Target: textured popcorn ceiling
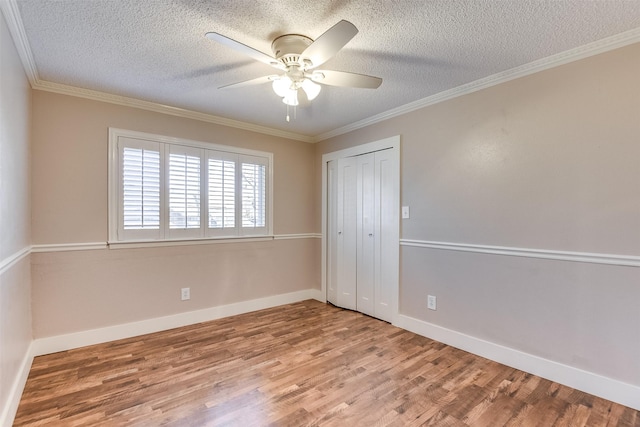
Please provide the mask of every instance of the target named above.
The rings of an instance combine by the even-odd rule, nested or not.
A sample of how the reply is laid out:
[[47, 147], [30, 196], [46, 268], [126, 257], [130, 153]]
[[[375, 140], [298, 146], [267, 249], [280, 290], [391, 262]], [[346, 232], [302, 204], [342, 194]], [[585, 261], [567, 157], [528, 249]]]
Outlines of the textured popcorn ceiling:
[[[617, 34], [640, 27], [640, 0], [458, 0], [303, 1], [283, 0], [16, 0], [40, 79], [145, 100], [311, 136], [318, 135], [464, 84]], [[383, 85], [377, 90], [342, 88], [324, 86], [318, 98], [309, 105], [297, 108], [297, 117], [289, 123], [284, 120], [286, 107], [267, 85], [221, 90], [219, 86], [274, 73], [274, 69], [209, 40], [203, 35], [210, 31], [218, 32], [269, 54], [272, 39], [282, 34], [297, 33], [316, 38], [342, 18], [351, 22], [361, 31], [340, 52], [321, 67], [383, 77]]]

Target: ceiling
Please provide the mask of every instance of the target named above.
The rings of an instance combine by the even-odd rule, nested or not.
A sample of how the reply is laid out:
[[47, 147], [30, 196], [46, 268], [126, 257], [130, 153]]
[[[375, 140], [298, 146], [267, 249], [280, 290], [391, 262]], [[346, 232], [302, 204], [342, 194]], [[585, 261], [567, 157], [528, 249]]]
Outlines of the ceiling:
[[[640, 0], [431, 0], [373, 1], [223, 0], [1, 0], [11, 3], [17, 27], [24, 35], [23, 45], [32, 67], [32, 82], [48, 82], [107, 93], [247, 123], [312, 140], [369, 120], [450, 91], [516, 69], [543, 62], [545, 58], [562, 58], [562, 54], [625, 33], [627, 42], [640, 41]], [[234, 89], [217, 89], [221, 86], [274, 73], [274, 69], [206, 38], [205, 32], [217, 32], [271, 55], [271, 41], [279, 35], [290, 33], [302, 34], [314, 39], [342, 19], [352, 22], [360, 31], [350, 42], [321, 68], [373, 75], [384, 79], [379, 89], [359, 89], [324, 86], [319, 96], [307, 105], [297, 107], [295, 118], [286, 122], [286, 107], [268, 84]]]

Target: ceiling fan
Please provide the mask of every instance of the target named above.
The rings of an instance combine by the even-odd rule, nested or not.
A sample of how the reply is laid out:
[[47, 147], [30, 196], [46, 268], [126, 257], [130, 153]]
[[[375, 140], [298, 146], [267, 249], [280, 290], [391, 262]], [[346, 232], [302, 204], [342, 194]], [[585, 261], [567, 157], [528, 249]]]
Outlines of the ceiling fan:
[[311, 102], [319, 93], [322, 87], [317, 83], [333, 86], [377, 89], [383, 83], [381, 78], [360, 74], [340, 71], [315, 69], [337, 53], [344, 46], [358, 33], [358, 29], [351, 23], [345, 20], [341, 20], [315, 40], [299, 34], [285, 34], [273, 40], [272, 45], [273, 57], [258, 50], [218, 33], [212, 32], [206, 33], [206, 37], [277, 69], [282, 72], [220, 87], [220, 89], [235, 88], [267, 83], [271, 83], [275, 93], [282, 98], [284, 103], [290, 106], [298, 106], [298, 90], [302, 89]]

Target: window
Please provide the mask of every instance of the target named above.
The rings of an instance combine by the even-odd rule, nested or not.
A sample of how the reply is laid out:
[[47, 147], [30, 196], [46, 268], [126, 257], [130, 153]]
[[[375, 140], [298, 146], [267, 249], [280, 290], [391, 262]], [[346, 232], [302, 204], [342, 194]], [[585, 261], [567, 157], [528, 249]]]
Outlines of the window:
[[264, 236], [270, 234], [270, 174], [272, 162], [272, 154], [231, 147], [176, 139], [110, 128], [109, 196], [109, 234], [111, 242], [200, 239], [226, 237]]
[[236, 170], [237, 156], [231, 155], [223, 156], [221, 152], [219, 156], [213, 156], [210, 152], [207, 160], [208, 174], [208, 214], [209, 228], [214, 229], [232, 229], [235, 227], [236, 198]]
[[252, 160], [243, 160], [242, 163], [242, 227], [258, 228], [265, 226], [265, 177], [266, 165], [260, 164], [258, 159]]
[[160, 152], [156, 149], [152, 149], [124, 147], [122, 160], [123, 178], [123, 229], [158, 229], [160, 222]]

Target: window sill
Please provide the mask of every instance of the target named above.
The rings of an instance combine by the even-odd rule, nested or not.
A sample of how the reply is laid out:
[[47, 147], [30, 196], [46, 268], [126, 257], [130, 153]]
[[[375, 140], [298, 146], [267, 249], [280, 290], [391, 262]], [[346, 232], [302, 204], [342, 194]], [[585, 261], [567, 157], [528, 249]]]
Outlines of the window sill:
[[109, 241], [107, 244], [109, 249], [123, 249], [142, 248], [155, 247], [176, 246], [199, 245], [229, 243], [234, 243], [257, 242], [274, 240], [274, 235], [265, 235], [263, 236], [229, 237], [210, 238], [188, 239], [164, 240], [158, 240], [120, 241]]
[[265, 235], [259, 236], [206, 238], [190, 240], [185, 239], [165, 240], [154, 240], [122, 241], [75, 243], [49, 244], [36, 244], [31, 247], [30, 253], [43, 253], [77, 251], [139, 248], [169, 246], [201, 245], [208, 244], [245, 243], [267, 241], [295, 240], [304, 239], [321, 239], [322, 235], [318, 233], [299, 233], [295, 234]]

